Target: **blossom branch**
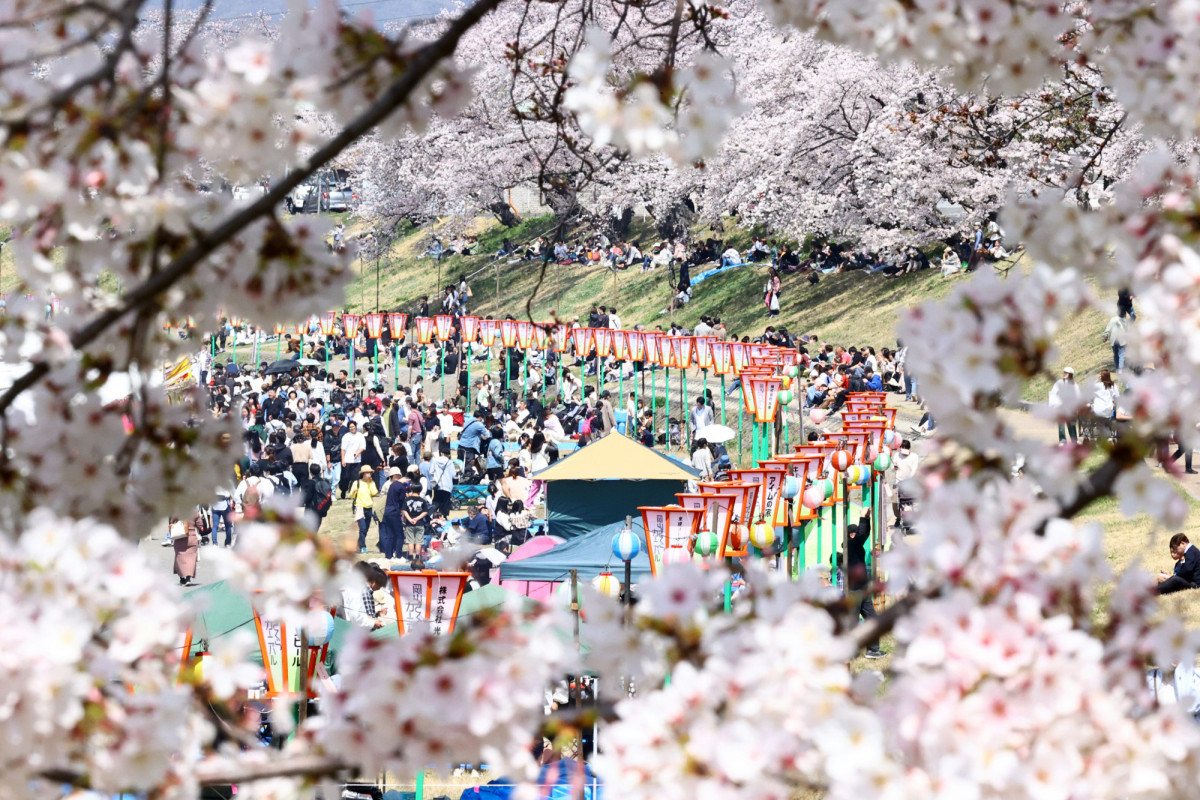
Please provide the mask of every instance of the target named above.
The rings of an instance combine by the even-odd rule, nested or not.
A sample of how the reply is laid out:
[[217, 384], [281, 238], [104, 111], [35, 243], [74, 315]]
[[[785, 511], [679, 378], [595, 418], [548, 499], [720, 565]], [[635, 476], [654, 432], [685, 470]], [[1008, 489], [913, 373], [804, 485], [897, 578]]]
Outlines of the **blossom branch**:
[[[407, 101], [412, 93], [439, 62], [453, 53], [460, 38], [484, 16], [498, 5], [502, 0], [478, 0], [449, 25], [443, 34], [418, 52], [403, 75], [395, 82], [364, 112], [345, 126], [336, 136], [316, 151], [306, 164], [272, 185], [267, 193], [200, 238], [186, 251], [127, 293], [123, 304], [99, 315], [71, 336], [71, 346], [77, 350], [92, 342], [125, 316], [154, 304], [160, 295], [186, 276], [210, 254], [239, 234], [260, 218], [270, 215], [289, 193]], [[20, 395], [41, 380], [51, 369], [50, 363], [43, 359], [37, 361], [0, 396], [0, 414], [4, 413]]]

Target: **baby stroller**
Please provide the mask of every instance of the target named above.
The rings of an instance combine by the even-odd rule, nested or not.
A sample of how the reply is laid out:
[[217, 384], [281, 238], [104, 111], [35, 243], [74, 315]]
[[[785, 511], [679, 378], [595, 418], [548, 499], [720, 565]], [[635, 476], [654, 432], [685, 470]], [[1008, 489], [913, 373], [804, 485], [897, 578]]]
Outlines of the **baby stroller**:
[[897, 505], [898, 509], [897, 522], [897, 527], [902, 535], [912, 535], [916, 532], [914, 526], [914, 522], [917, 509], [917, 505], [916, 498], [899, 490], [897, 497]]

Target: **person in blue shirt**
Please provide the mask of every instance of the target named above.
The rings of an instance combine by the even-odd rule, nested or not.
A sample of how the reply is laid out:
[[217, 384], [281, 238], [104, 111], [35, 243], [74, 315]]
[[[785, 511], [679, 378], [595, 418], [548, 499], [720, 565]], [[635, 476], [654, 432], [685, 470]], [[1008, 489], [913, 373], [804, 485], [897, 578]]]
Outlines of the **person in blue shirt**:
[[458, 457], [464, 463], [464, 468], [472, 464], [477, 457], [483, 452], [483, 441], [488, 432], [482, 421], [483, 414], [482, 410], [476, 410], [470, 420], [466, 422], [459, 435], [458, 444]]
[[494, 426], [490, 432], [491, 437], [487, 446], [486, 473], [489, 480], [494, 481], [498, 480], [503, 476], [505, 464], [505, 456], [503, 444], [503, 433], [499, 426]]
[[870, 366], [866, 366], [864, 374], [864, 383], [868, 390], [875, 391], [882, 391], [882, 381], [879, 375], [875, 374], [873, 369]]
[[492, 523], [489, 517], [489, 513], [486, 508], [481, 512], [480, 506], [470, 506], [468, 519], [462, 525], [471, 543], [482, 545], [492, 544], [493, 539]]

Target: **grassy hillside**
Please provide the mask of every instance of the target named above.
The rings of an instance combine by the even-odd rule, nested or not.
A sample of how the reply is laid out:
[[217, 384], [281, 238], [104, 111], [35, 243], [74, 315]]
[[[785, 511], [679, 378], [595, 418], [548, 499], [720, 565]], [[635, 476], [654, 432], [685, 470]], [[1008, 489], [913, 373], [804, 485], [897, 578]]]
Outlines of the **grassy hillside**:
[[[719, 316], [737, 336], [759, 334], [769, 322], [794, 332], [818, 333], [825, 342], [893, 347], [895, 326], [901, 312], [922, 302], [946, 297], [961, 278], [944, 279], [933, 269], [887, 281], [880, 275], [853, 273], [826, 276], [814, 287], [797, 275], [785, 275], [779, 318], [768, 321], [761, 299], [767, 266], [745, 267], [712, 277], [695, 286], [693, 301], [673, 314], [665, 311], [672, 295], [666, 270], [613, 272], [595, 267], [549, 265], [543, 276], [540, 263], [525, 261], [512, 264], [491, 258], [505, 236], [520, 244], [554, 232], [551, 218], [528, 220], [516, 229], [488, 228], [481, 232], [478, 251], [484, 255], [445, 258], [439, 263], [420, 255], [429, 233], [417, 230], [399, 240], [388, 258], [361, 264], [361, 276], [346, 292], [350, 309], [374, 309], [378, 285], [379, 308], [409, 308], [424, 294], [436, 299], [439, 287], [463, 275], [471, 275], [473, 314], [524, 316], [527, 303], [534, 320], [585, 318], [593, 303], [616, 307], [623, 324], [668, 325], [672, 319], [689, 328], [703, 315]], [[1098, 340], [1106, 315], [1091, 311], [1067, 322], [1060, 333], [1060, 365], [1073, 365], [1081, 381], [1107, 364], [1111, 352]], [[1043, 401], [1056, 374], [1048, 374], [1030, 384], [1025, 399]], [[629, 239], [646, 243], [656, 239], [646, 221], [638, 220]], [[747, 233], [727, 237], [742, 245]]]

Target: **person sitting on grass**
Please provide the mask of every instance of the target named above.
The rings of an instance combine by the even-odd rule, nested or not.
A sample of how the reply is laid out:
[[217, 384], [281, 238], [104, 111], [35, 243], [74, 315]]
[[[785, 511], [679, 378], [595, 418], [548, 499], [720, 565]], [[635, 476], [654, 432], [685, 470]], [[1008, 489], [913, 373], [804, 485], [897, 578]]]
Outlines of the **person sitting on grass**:
[[1188, 589], [1200, 588], [1200, 552], [1183, 533], [1175, 533], [1169, 541], [1169, 551], [1176, 563], [1172, 574], [1160, 570], [1157, 594], [1164, 595]]

